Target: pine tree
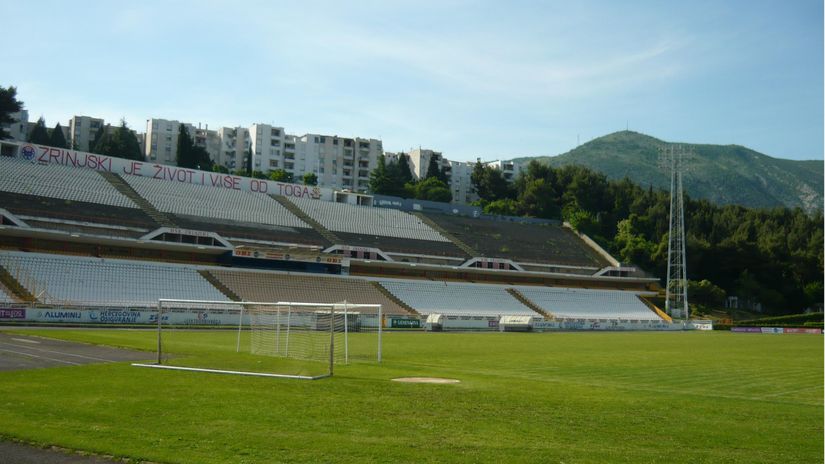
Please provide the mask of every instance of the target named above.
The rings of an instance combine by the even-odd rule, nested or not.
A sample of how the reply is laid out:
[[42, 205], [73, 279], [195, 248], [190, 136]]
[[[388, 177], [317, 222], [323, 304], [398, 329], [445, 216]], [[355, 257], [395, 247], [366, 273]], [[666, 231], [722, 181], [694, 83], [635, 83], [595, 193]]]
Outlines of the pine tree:
[[183, 124], [180, 124], [177, 142], [177, 147], [176, 162], [177, 166], [185, 168], [194, 168], [196, 163], [195, 162], [193, 154], [194, 142]]
[[429, 178], [434, 177], [432, 178], [440, 179], [441, 173], [437, 157], [435, 156], [430, 156], [429, 162], [425, 178]]
[[400, 153], [397, 164], [397, 171], [398, 181], [401, 186], [409, 182], [413, 182], [414, 178], [410, 169], [408, 157], [404, 153]]
[[100, 127], [96, 131], [94, 139], [89, 143], [89, 152], [98, 154], [102, 154], [101, 151], [103, 140], [106, 134], [110, 133], [110, 126], [108, 123], [106, 126]]
[[62, 148], [69, 148], [68, 144], [64, 135], [61, 125], [58, 122], [55, 127], [51, 130], [49, 145], [53, 147]]
[[375, 194], [392, 195], [393, 193], [393, 180], [389, 169], [386, 164], [386, 159], [384, 155], [380, 155], [377, 160], [377, 166], [370, 174], [370, 179], [369, 183], [371, 192]]
[[11, 117], [11, 114], [18, 112], [22, 109], [22, 103], [16, 99], [16, 88], [12, 86], [6, 88], [0, 87], [0, 140], [2, 140], [10, 138], [10, 134], [3, 127], [18, 121]]
[[45, 145], [50, 145], [50, 138], [46, 127], [44, 118], [41, 116], [38, 120], [33, 128], [29, 134], [28, 142], [36, 144]]
[[144, 157], [141, 152], [139, 143], [136, 136], [133, 131], [128, 128], [125, 120], [121, 120], [121, 125], [114, 130], [107, 130], [110, 128], [101, 129], [94, 145], [94, 153], [115, 157], [143, 161]]

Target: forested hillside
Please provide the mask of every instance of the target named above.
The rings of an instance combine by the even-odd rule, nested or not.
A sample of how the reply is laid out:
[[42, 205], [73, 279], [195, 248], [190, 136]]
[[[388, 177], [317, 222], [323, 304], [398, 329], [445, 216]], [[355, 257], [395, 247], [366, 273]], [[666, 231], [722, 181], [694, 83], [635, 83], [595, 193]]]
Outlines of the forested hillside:
[[[821, 305], [823, 300], [823, 219], [821, 210], [811, 214], [797, 208], [752, 209], [734, 205], [717, 205], [707, 200], [695, 200], [686, 194], [687, 262], [688, 278], [694, 282], [693, 301], [710, 305], [722, 305], [725, 295], [737, 295], [743, 303], [761, 303], [766, 311], [774, 313], [794, 313], [810, 306]], [[477, 164], [472, 179], [482, 199], [480, 203], [487, 213], [564, 219], [598, 241], [622, 261], [635, 264], [659, 277], [666, 275], [668, 234], [669, 192], [651, 187], [643, 187], [627, 179], [609, 180], [606, 175], [573, 164], [555, 168], [533, 161], [512, 185], [502, 180], [499, 170]]]
[[[692, 197], [706, 199], [718, 204], [734, 204], [751, 207], [801, 207], [810, 213], [823, 207], [823, 160], [798, 161], [774, 158], [738, 145], [682, 144], [694, 153], [690, 167], [685, 176], [685, 189]], [[618, 180], [627, 177], [643, 187], [650, 186], [669, 189], [670, 179], [666, 172], [658, 168], [658, 151], [666, 142], [646, 135], [630, 131], [622, 131], [597, 138], [559, 156], [531, 158], [518, 158], [514, 161], [526, 162], [535, 159], [555, 167], [570, 165], [581, 165], [606, 175], [609, 179]]]

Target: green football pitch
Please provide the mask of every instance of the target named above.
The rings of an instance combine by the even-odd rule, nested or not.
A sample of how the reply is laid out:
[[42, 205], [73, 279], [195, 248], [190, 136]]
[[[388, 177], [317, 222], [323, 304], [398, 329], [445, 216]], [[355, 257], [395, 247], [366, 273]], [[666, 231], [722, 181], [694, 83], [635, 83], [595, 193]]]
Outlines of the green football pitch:
[[[0, 372], [0, 437], [140, 460], [191, 463], [260, 462], [692, 462], [823, 462], [823, 340], [821, 336], [741, 334], [723, 332], [629, 333], [385, 333], [383, 364], [360, 362], [336, 366], [335, 377], [313, 381], [262, 378], [140, 368], [118, 363]], [[26, 334], [144, 350], [151, 360], [156, 341], [154, 332], [135, 330], [17, 330]], [[180, 361], [210, 359], [218, 365], [278, 361], [234, 358], [229, 352], [211, 347], [225, 345], [227, 332], [205, 331], [190, 339], [182, 337], [169, 347]], [[444, 377], [461, 380], [457, 385], [399, 384], [389, 379], [410, 376]]]

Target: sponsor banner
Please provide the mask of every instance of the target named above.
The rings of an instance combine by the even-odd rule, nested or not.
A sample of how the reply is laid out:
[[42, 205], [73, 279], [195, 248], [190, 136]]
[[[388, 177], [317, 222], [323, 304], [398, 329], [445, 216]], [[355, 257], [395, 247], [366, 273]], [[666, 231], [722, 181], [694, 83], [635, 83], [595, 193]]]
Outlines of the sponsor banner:
[[172, 182], [211, 186], [212, 187], [293, 197], [319, 199], [332, 202], [332, 189], [286, 183], [262, 179], [256, 179], [228, 174], [210, 172], [173, 166], [130, 160], [78, 151], [25, 143], [19, 145], [17, 158], [37, 164], [52, 164], [110, 172], [123, 175], [134, 175]]
[[732, 327], [730, 332], [749, 333], [762, 333], [761, 328], [757, 327]]
[[393, 328], [417, 329], [421, 328], [421, 319], [402, 319], [394, 318], [390, 320], [390, 327]]
[[[157, 324], [157, 311], [147, 310], [109, 309], [97, 310], [57, 309], [29, 309], [20, 320], [39, 322], [99, 324]], [[186, 325], [238, 325], [238, 314], [226, 311], [200, 311], [194, 310], [182, 312], [171, 312], [163, 314], [163, 323]], [[244, 323], [248, 323], [248, 317], [244, 314]]]
[[262, 249], [258, 249], [244, 247], [233, 249], [233, 256], [249, 258], [291, 261], [310, 262], [332, 264], [341, 264], [342, 258], [338, 256], [301, 253], [287, 253]]
[[26, 319], [26, 308], [0, 308], [0, 319]]
[[814, 328], [785, 328], [783, 333], [790, 334], [821, 334], [823, 333], [822, 329]]
[[614, 331], [671, 331], [694, 330], [709, 330], [705, 328], [706, 324], [697, 324], [690, 322], [686, 324], [678, 323], [670, 323], [663, 321], [640, 321], [596, 320], [583, 320], [557, 320], [549, 321], [539, 320], [533, 322], [533, 328], [537, 331], [564, 330]]
[[761, 327], [761, 333], [777, 334], [781, 334], [784, 332], [783, 328], [777, 327]]

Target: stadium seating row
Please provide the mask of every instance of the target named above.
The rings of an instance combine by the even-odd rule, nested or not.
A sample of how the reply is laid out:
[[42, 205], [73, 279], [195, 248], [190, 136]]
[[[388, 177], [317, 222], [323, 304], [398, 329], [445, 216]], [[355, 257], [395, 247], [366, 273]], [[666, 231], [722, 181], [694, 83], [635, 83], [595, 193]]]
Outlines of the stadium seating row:
[[45, 290], [45, 296], [41, 296], [47, 303], [101, 306], [107, 305], [153, 307], [159, 298], [195, 299], [229, 301], [223, 294], [197, 273], [197, 269], [192, 266], [111, 259], [107, 259], [15, 252], [1, 252], [0, 264], [33, 293], [38, 296]]
[[444, 214], [426, 213], [427, 217], [445, 230], [477, 251], [483, 257], [511, 259], [518, 262], [548, 263], [575, 266], [604, 267], [607, 263], [570, 231], [558, 225], [548, 224], [532, 224], [504, 221], [487, 220]]
[[384, 314], [408, 314], [406, 310], [388, 298], [367, 281], [362, 279], [279, 273], [218, 270], [212, 270], [212, 274], [245, 301], [288, 301], [326, 303], [338, 303], [344, 301], [359, 304], [381, 304]]
[[167, 213], [192, 216], [298, 228], [309, 228], [309, 226], [273, 199], [264, 194], [198, 185], [172, 182], [127, 175], [122, 177], [139, 195], [148, 201], [158, 210]]
[[439, 242], [450, 241], [422, 222], [419, 218], [399, 210], [358, 206], [339, 203], [325, 202], [302, 198], [290, 198], [291, 201], [310, 217], [331, 231], [365, 235], [382, 236]]
[[505, 287], [498, 285], [447, 282], [388, 280], [381, 280], [380, 284], [400, 299], [422, 314], [489, 315], [525, 315], [538, 316], [534, 311], [521, 303], [507, 292]]
[[0, 252], [0, 263], [35, 295], [45, 291], [47, 302], [80, 305], [105, 306], [152, 306], [161, 298], [229, 301], [227, 297], [200, 275], [198, 270], [207, 270], [231, 291], [245, 301], [296, 301], [326, 303], [348, 302], [368, 304], [382, 304], [386, 314], [407, 314], [406, 310], [373, 285], [374, 280], [402, 302], [422, 314], [481, 315], [539, 315], [508, 292], [508, 288], [515, 288], [532, 303], [558, 318], [591, 319], [658, 319], [656, 315], [645, 306], [633, 292], [605, 290], [520, 286], [510, 287], [502, 285], [391, 279], [372, 279], [219, 268], [17, 252]]
[[532, 302], [551, 314], [558, 318], [589, 319], [619, 319], [644, 320], [659, 319], [659, 317], [640, 301], [636, 294], [628, 291], [563, 288], [519, 286], [515, 288]]
[[137, 208], [136, 204], [130, 199], [118, 191], [110, 184], [96, 171], [87, 169], [74, 169], [56, 165], [38, 165], [14, 158], [0, 157], [0, 190], [8, 192], [22, 194], [130, 208]]

